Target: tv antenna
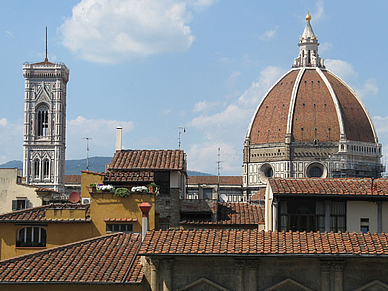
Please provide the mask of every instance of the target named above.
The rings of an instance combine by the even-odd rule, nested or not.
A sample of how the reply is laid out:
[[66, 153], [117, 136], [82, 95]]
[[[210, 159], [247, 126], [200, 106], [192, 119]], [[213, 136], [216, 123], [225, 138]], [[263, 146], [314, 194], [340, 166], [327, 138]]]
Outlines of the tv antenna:
[[180, 126], [178, 127], [177, 127], [179, 131], [178, 143], [178, 147], [180, 150], [181, 146], [181, 134], [186, 132], [186, 131], [185, 127]]
[[87, 158], [87, 163], [86, 168], [88, 172], [89, 170], [89, 140], [93, 139], [89, 137], [84, 137], [86, 138], [82, 138], [86, 140], [87, 146], [87, 156], [86, 160]]
[[218, 153], [217, 157], [218, 156], [217, 160], [216, 164], [217, 162], [217, 170], [218, 182], [218, 186], [220, 183], [220, 170], [222, 169], [221, 164], [224, 161], [221, 161], [220, 156], [221, 158], [220, 149], [219, 147], [218, 149]]
[[47, 25], [46, 26], [46, 44], [45, 42], [46, 47], [45, 50], [46, 48], [45, 53], [45, 61], [48, 61], [48, 44], [47, 37], [48, 39]]

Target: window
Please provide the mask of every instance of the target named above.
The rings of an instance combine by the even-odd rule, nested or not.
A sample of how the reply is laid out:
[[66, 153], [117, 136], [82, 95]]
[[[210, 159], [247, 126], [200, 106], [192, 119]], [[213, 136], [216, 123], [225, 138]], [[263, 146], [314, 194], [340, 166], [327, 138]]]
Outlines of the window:
[[29, 207], [29, 200], [25, 199], [19, 199], [15, 200], [12, 200], [12, 211], [20, 210], [25, 209]]
[[169, 195], [170, 193], [170, 173], [168, 172], [155, 172], [154, 175], [154, 181], [159, 187], [159, 193], [162, 194]]
[[110, 224], [106, 224], [106, 233], [118, 232], [122, 232], [127, 233], [133, 232], [133, 225], [131, 224], [114, 224], [108, 223]]
[[34, 178], [39, 178], [40, 174], [40, 161], [37, 159], [35, 159], [34, 162]]
[[203, 199], [212, 199], [212, 197], [213, 189], [211, 188], [203, 188]]
[[37, 136], [40, 137], [44, 136], [48, 136], [48, 107], [45, 105], [43, 105], [38, 108], [37, 117]]
[[365, 233], [369, 232], [369, 218], [361, 218], [360, 221], [360, 231], [363, 233]]
[[294, 200], [286, 200], [280, 201], [280, 207], [279, 212], [280, 222], [279, 226], [281, 230], [290, 231], [288, 230], [297, 231], [324, 231], [325, 226], [324, 223], [324, 219], [325, 215], [324, 210], [324, 203], [311, 200], [292, 199]]
[[46, 231], [44, 228], [40, 227], [26, 227], [19, 229], [18, 233], [16, 245], [18, 247], [45, 247], [46, 245]]
[[330, 225], [330, 230], [334, 232], [340, 232], [338, 231], [344, 232], [346, 229], [346, 206], [345, 202], [331, 202], [331, 206]]
[[46, 158], [43, 162], [43, 177], [44, 179], [48, 179], [50, 176], [50, 161], [47, 159]]

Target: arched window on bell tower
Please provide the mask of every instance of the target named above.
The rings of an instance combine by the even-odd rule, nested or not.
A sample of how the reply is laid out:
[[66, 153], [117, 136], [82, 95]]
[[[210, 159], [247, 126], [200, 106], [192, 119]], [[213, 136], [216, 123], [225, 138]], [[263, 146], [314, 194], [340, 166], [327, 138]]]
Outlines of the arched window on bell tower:
[[34, 162], [34, 166], [33, 171], [34, 169], [33, 174], [34, 172], [33, 176], [35, 179], [39, 179], [40, 175], [40, 163], [39, 159], [35, 159]]
[[38, 107], [37, 114], [37, 136], [40, 137], [44, 137], [49, 135], [49, 131], [48, 124], [49, 126], [48, 117], [48, 108], [46, 105], [42, 105]]
[[43, 178], [45, 179], [49, 179], [50, 177], [50, 163], [49, 159], [44, 159], [43, 164]]

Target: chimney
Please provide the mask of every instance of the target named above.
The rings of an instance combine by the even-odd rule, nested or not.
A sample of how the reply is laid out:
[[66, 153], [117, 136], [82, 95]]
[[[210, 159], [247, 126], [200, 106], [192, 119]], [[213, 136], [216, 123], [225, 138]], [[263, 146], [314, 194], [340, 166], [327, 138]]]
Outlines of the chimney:
[[143, 241], [148, 230], [149, 220], [148, 222], [149, 217], [149, 213], [151, 209], [151, 204], [147, 202], [144, 202], [140, 204], [139, 208], [141, 209], [142, 213], [142, 239]]
[[116, 129], [116, 151], [118, 151], [122, 149], [122, 127], [118, 126]]

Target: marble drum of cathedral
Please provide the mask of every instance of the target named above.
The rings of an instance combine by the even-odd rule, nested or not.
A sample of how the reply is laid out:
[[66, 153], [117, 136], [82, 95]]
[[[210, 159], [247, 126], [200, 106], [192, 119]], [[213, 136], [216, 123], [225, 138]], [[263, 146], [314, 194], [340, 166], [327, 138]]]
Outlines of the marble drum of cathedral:
[[323, 59], [319, 58], [318, 49], [319, 44], [310, 23], [311, 15], [306, 15], [307, 23], [299, 42], [299, 55], [294, 61], [292, 69], [279, 79], [266, 94], [258, 106], [249, 125], [244, 143], [243, 172], [243, 185], [252, 190], [264, 187], [269, 176], [298, 178], [307, 177], [380, 177], [383, 170], [381, 163], [381, 149], [372, 120], [363, 103], [351, 88], [337, 76], [325, 68]]

